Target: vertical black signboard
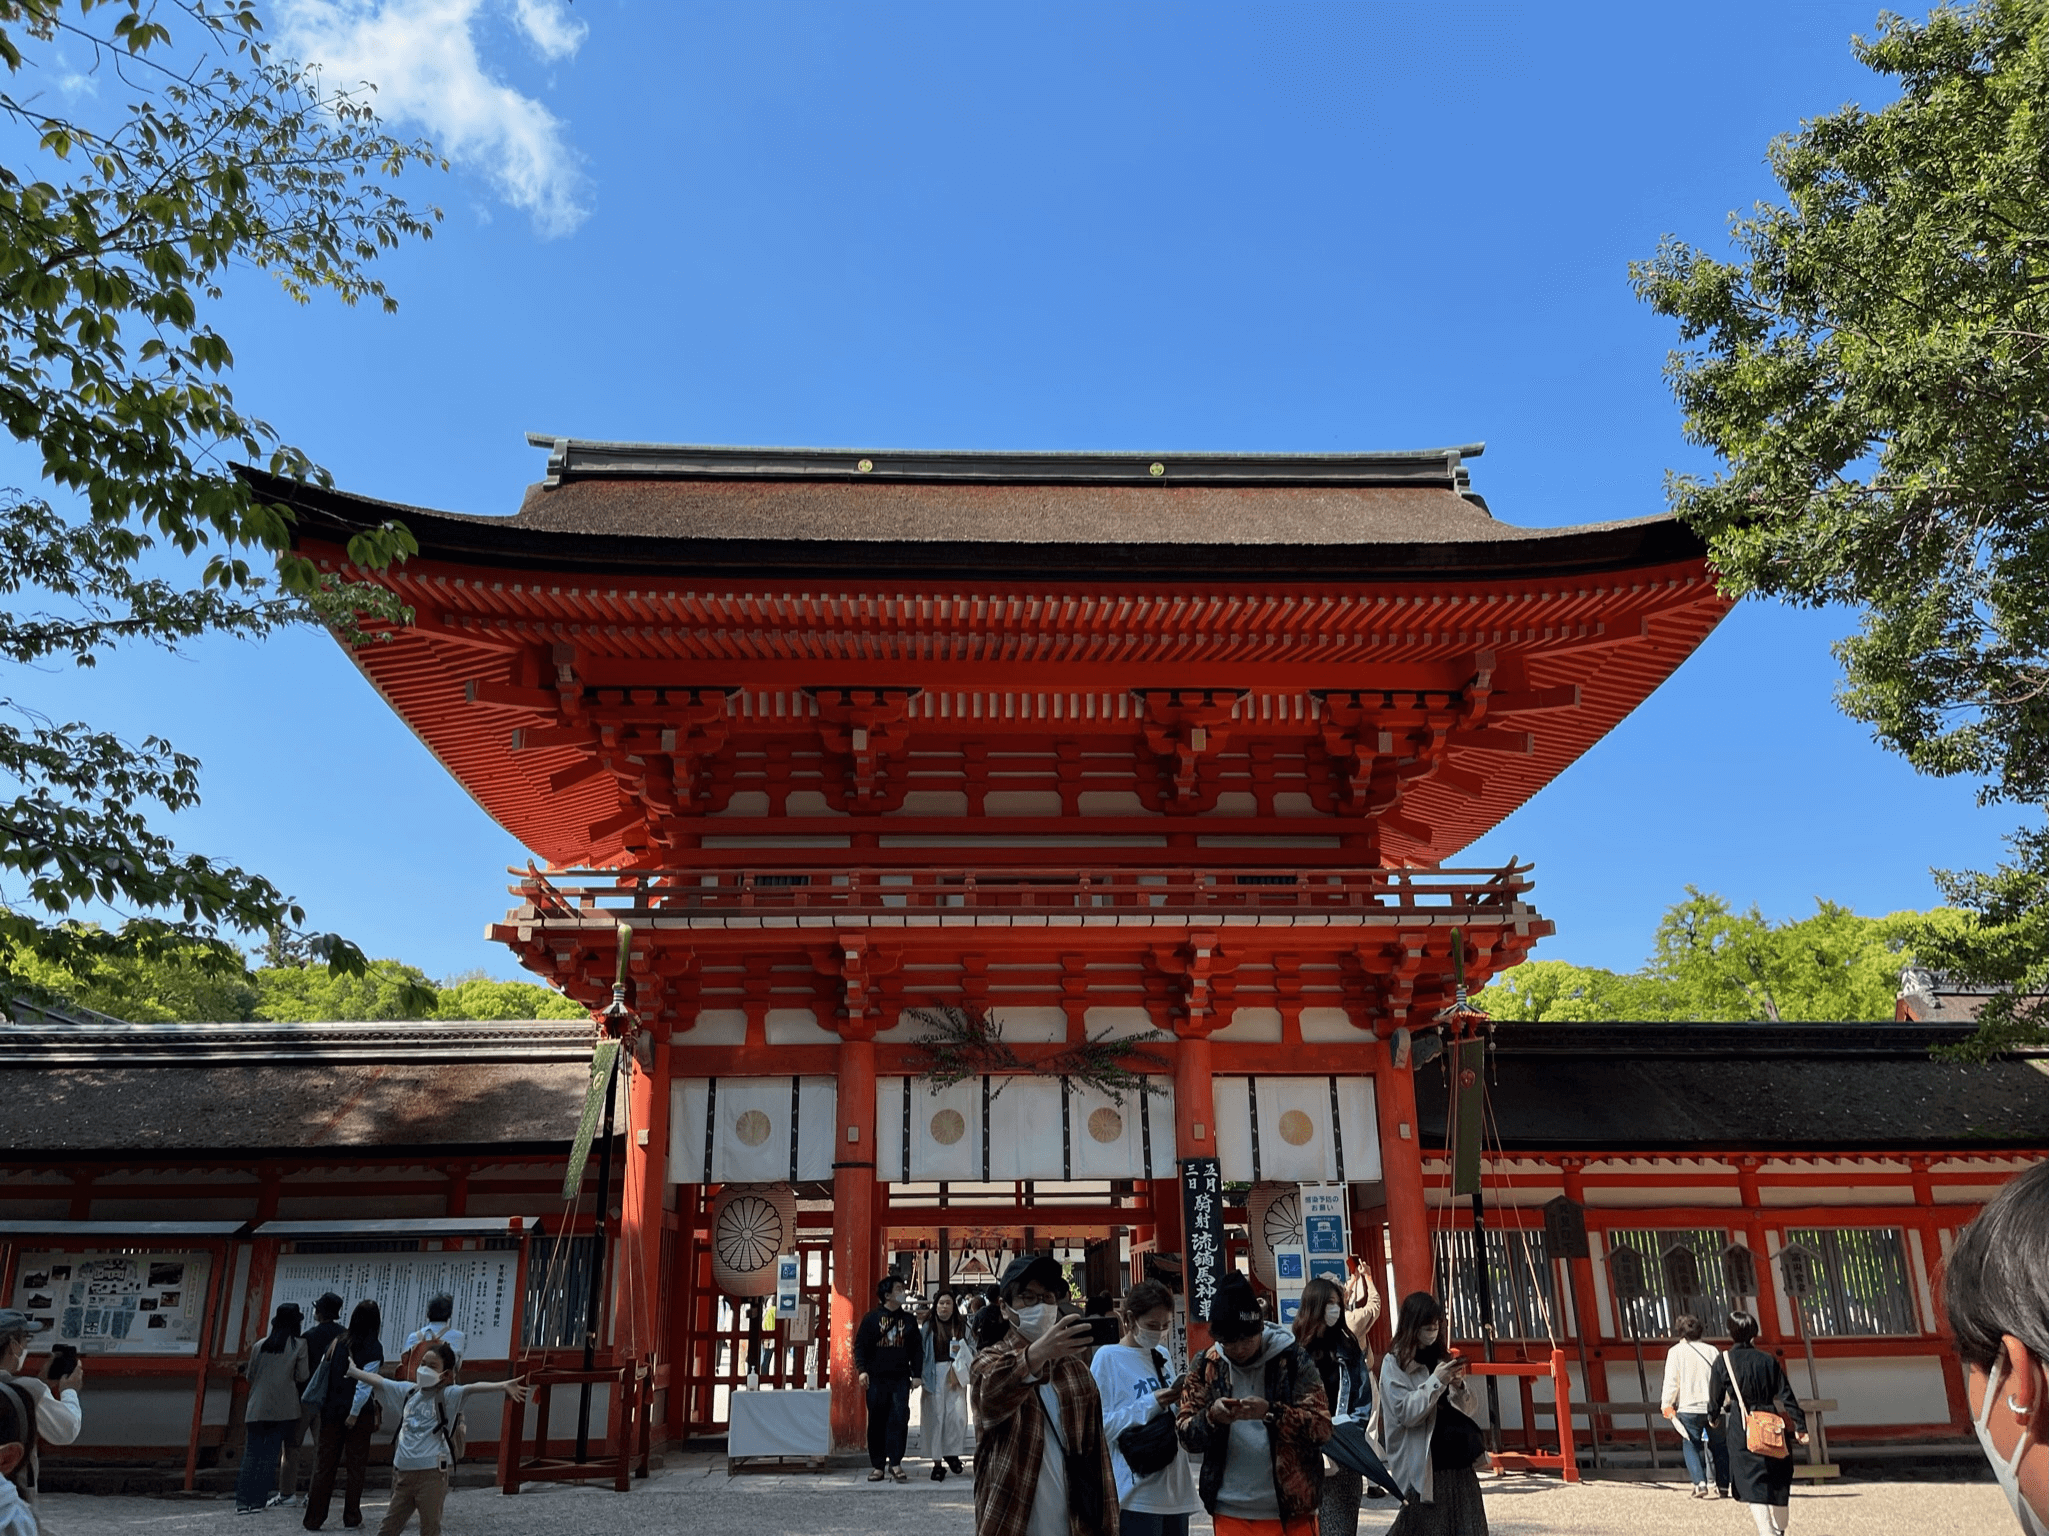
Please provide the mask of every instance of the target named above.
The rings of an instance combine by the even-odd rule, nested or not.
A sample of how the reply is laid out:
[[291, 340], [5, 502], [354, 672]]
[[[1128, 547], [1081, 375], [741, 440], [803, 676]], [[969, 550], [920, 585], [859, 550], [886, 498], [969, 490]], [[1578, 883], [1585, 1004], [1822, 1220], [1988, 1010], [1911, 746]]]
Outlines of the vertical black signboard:
[[1214, 1158], [1193, 1158], [1180, 1162], [1182, 1187], [1186, 1261], [1186, 1283], [1190, 1323], [1205, 1323], [1225, 1264], [1223, 1188], [1219, 1161]]

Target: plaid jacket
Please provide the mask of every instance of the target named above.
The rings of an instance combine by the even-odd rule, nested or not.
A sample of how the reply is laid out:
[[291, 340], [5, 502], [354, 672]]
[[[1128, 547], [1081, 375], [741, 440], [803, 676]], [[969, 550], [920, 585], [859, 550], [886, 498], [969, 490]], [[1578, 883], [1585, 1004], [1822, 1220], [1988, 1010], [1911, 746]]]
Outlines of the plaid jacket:
[[1092, 1527], [1069, 1512], [1069, 1536], [1117, 1536], [1118, 1498], [1103, 1423], [1101, 1400], [1087, 1365], [1078, 1356], [1054, 1361], [1033, 1381], [1027, 1379], [1023, 1356], [1027, 1340], [1013, 1327], [999, 1343], [976, 1352], [970, 1371], [971, 1401], [976, 1423], [975, 1480], [976, 1536], [1027, 1536], [1042, 1455], [1059, 1453], [1058, 1447], [1049, 1445], [1048, 1418], [1039, 1400], [1038, 1385], [1050, 1382], [1060, 1403], [1060, 1430], [1070, 1452], [1093, 1458], [1100, 1470], [1102, 1520]]
[[[1300, 1346], [1292, 1344], [1264, 1366], [1265, 1398], [1271, 1406], [1267, 1426], [1273, 1481], [1283, 1523], [1316, 1518], [1324, 1482], [1322, 1446], [1332, 1433], [1328, 1404], [1318, 1369]], [[1186, 1378], [1177, 1414], [1177, 1431], [1184, 1447], [1201, 1458], [1197, 1490], [1205, 1507], [1213, 1514], [1230, 1444], [1230, 1426], [1211, 1423], [1207, 1412], [1213, 1400], [1232, 1396], [1231, 1365], [1212, 1349], [1201, 1354]]]

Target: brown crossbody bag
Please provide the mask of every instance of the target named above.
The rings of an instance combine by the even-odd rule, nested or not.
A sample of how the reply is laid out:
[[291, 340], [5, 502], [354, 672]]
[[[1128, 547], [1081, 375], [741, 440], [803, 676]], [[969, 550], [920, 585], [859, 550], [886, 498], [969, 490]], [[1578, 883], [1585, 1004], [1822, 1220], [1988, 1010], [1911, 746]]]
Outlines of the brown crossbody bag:
[[1779, 1413], [1768, 1410], [1748, 1410], [1730, 1356], [1724, 1351], [1722, 1357], [1732, 1391], [1743, 1414], [1747, 1448], [1753, 1453], [1776, 1459], [1784, 1459], [1790, 1455], [1784, 1418]]

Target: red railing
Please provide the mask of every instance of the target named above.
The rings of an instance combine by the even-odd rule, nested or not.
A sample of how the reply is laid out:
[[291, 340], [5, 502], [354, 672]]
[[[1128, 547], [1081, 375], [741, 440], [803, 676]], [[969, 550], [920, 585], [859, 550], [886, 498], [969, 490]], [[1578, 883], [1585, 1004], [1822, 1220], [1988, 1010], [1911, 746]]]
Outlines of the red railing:
[[[589, 1370], [545, 1370], [527, 1374], [526, 1381], [535, 1389], [531, 1440], [525, 1430], [526, 1407], [507, 1402], [499, 1438], [498, 1479], [502, 1494], [516, 1494], [524, 1482], [609, 1480], [617, 1492], [628, 1492], [631, 1478], [649, 1476], [652, 1423], [652, 1373], [644, 1363]], [[605, 1414], [605, 1430], [591, 1437], [588, 1458], [579, 1462], [552, 1452], [561, 1439], [554, 1421], [554, 1390], [559, 1387], [593, 1388]]]
[[510, 889], [524, 904], [520, 916], [566, 919], [788, 911], [881, 914], [898, 911], [1193, 912], [1286, 911], [1505, 916], [1517, 910], [1534, 883], [1525, 877], [1532, 866], [1512, 864], [1497, 870], [1084, 869], [1070, 872], [1035, 868], [948, 868], [893, 870], [835, 867], [762, 870], [508, 871], [522, 878]]
[[[1489, 1457], [1495, 1471], [1556, 1470], [1568, 1484], [1581, 1481], [1577, 1463], [1569, 1377], [1566, 1368], [1566, 1353], [1561, 1349], [1552, 1349], [1548, 1362], [1471, 1362], [1470, 1375], [1519, 1378], [1525, 1450], [1493, 1452]], [[1540, 1449], [1534, 1425], [1535, 1416], [1549, 1411], [1555, 1417], [1558, 1444], [1556, 1451]], [[1531, 1383], [1548, 1375], [1553, 1383], [1555, 1401], [1551, 1405], [1536, 1402]]]

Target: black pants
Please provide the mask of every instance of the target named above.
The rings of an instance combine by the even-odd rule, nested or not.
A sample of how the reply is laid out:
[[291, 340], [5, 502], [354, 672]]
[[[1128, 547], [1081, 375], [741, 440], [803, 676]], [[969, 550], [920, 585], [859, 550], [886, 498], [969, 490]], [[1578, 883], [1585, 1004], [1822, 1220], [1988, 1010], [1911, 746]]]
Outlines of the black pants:
[[319, 1530], [328, 1516], [338, 1474], [344, 1478], [343, 1524], [350, 1527], [362, 1525], [361, 1501], [366, 1481], [369, 1451], [378, 1416], [376, 1404], [367, 1404], [353, 1428], [345, 1424], [345, 1415], [323, 1412], [319, 1419], [316, 1460], [307, 1495], [303, 1526], [309, 1530]]
[[872, 1467], [895, 1466], [903, 1460], [907, 1441], [910, 1384], [908, 1378], [885, 1378], [872, 1376], [866, 1391], [868, 1422], [868, 1451]]

